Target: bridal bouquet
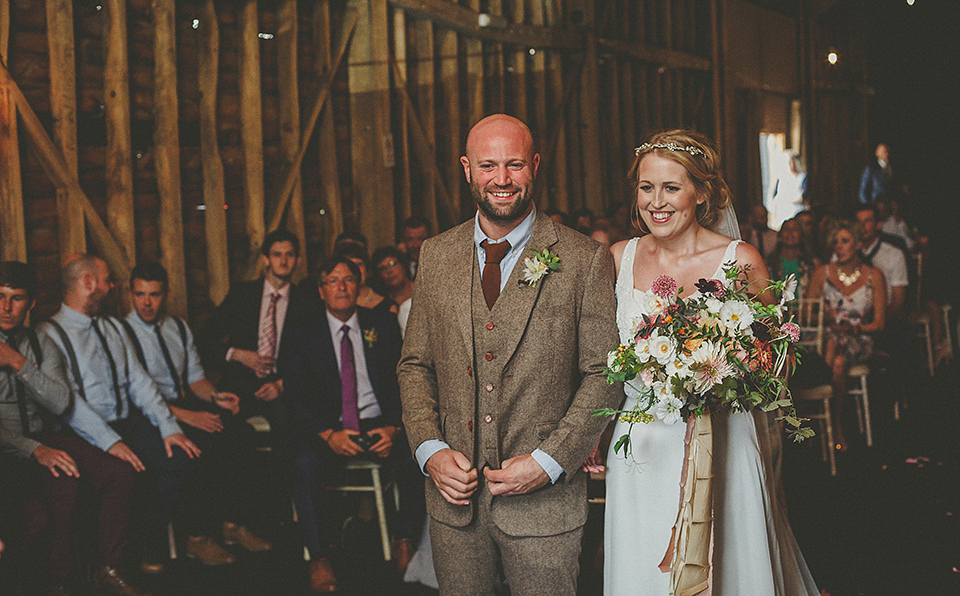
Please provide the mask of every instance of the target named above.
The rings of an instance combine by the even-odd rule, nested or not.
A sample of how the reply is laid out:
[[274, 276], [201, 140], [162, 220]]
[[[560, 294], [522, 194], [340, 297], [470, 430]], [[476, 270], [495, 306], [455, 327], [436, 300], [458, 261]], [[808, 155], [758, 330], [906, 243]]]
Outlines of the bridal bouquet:
[[[724, 264], [725, 279], [701, 279], [696, 285], [699, 292], [682, 299], [676, 280], [668, 276], [659, 276], [649, 291], [641, 295], [647, 313], [635, 321], [634, 339], [609, 353], [606, 371], [608, 382], [625, 382], [639, 393], [636, 404], [629, 410], [606, 409], [596, 411], [597, 415], [614, 415], [631, 424], [652, 422], [655, 417], [669, 425], [693, 415], [700, 417], [710, 409], [748, 410], [757, 407], [765, 411], [780, 409], [795, 441], [812, 436], [813, 430], [803, 427], [794, 407], [785, 378], [789, 349], [799, 341], [800, 327], [792, 322], [784, 322], [785, 304], [795, 299], [796, 281], [793, 275], [782, 281], [770, 282], [764, 291], [773, 292], [778, 299], [774, 304], [765, 305], [749, 295], [746, 268], [733, 264]], [[616, 441], [615, 451], [630, 449], [628, 432]]]

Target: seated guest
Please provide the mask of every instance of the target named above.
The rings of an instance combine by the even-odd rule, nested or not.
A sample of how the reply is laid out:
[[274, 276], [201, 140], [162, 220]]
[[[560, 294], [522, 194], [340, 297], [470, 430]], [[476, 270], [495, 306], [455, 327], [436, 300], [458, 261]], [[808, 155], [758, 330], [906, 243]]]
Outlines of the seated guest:
[[771, 254], [766, 259], [767, 266], [772, 279], [777, 280], [785, 279], [790, 274], [794, 274], [798, 282], [796, 296], [804, 296], [811, 275], [819, 264], [819, 260], [811, 254], [806, 252], [802, 228], [799, 222], [794, 218], [782, 222], [778, 237], [778, 242]]
[[333, 250], [335, 254], [340, 249], [347, 246], [351, 246], [359, 249], [366, 255], [369, 249], [367, 237], [360, 232], [352, 231], [343, 231], [335, 238]]
[[430, 224], [428, 220], [421, 216], [411, 216], [404, 221], [400, 234], [397, 247], [406, 255], [411, 280], [415, 279], [417, 271], [419, 259], [419, 253], [422, 243], [431, 236], [430, 229]]
[[861, 241], [859, 228], [848, 222], [838, 220], [828, 238], [828, 242], [833, 248], [833, 262], [819, 266], [812, 277], [806, 294], [808, 298], [823, 297], [825, 311], [826, 339], [824, 359], [832, 371], [833, 398], [831, 402], [832, 418], [837, 449], [844, 451], [848, 448], [841, 429], [841, 402], [846, 393], [847, 375], [850, 366], [864, 362], [873, 352], [873, 335], [883, 331], [886, 319], [886, 286], [882, 271], [863, 262], [860, 256]]
[[[144, 516], [144, 528], [137, 533], [154, 557], [166, 542], [166, 526], [172, 503], [182, 484], [184, 470], [189, 468], [189, 460], [200, 455], [200, 450], [183, 432], [152, 379], [142, 367], [126, 337], [120, 322], [111, 317], [101, 315], [102, 306], [113, 285], [109, 269], [103, 260], [89, 255], [78, 254], [69, 258], [61, 271], [63, 301], [60, 310], [38, 328], [56, 347], [67, 364], [67, 378], [74, 393], [88, 404], [109, 426], [102, 434], [88, 435], [80, 428], [75, 429], [84, 439], [132, 464], [137, 469], [144, 469], [144, 460], [150, 478], [138, 478], [139, 489], [134, 504]], [[73, 425], [81, 411], [75, 407], [66, 419]], [[145, 503], [146, 496], [156, 496], [156, 504], [148, 507]]]
[[47, 587], [47, 594], [68, 594], [74, 556], [70, 553], [70, 536], [81, 481], [96, 496], [97, 516], [97, 581], [108, 593], [129, 594], [137, 593], [117, 571], [126, 547], [129, 505], [134, 469], [122, 452], [129, 451], [121, 442], [103, 442], [106, 452], [72, 433], [55, 428], [55, 418], [72, 409], [71, 426], [80, 435], [110, 436], [112, 431], [84, 400], [74, 400], [66, 380], [66, 365], [61, 354], [46, 336], [37, 334], [23, 323], [35, 303], [37, 280], [34, 270], [21, 262], [0, 262], [0, 451], [0, 477], [7, 488], [16, 493], [21, 506], [5, 503], [12, 518], [22, 526], [22, 548], [43, 561], [37, 567], [39, 575], [28, 580], [32, 585]]
[[316, 591], [334, 591], [337, 584], [329, 559], [337, 528], [327, 486], [334, 481], [343, 463], [354, 457], [372, 458], [392, 468], [399, 483], [401, 500], [399, 516], [393, 530], [399, 539], [396, 548], [400, 565], [413, 551], [412, 538], [418, 537], [425, 513], [423, 480], [413, 460], [401, 427], [401, 410], [396, 370], [401, 348], [400, 328], [394, 315], [356, 306], [360, 272], [350, 259], [335, 257], [320, 265], [319, 290], [326, 309], [293, 330], [282, 359], [283, 372], [287, 385], [295, 445], [295, 499], [305, 542], [311, 555], [311, 586]]
[[277, 401], [283, 393], [283, 380], [277, 371], [277, 357], [288, 332], [302, 315], [312, 309], [316, 300], [313, 294], [291, 283], [299, 259], [300, 244], [297, 236], [285, 230], [275, 230], [267, 235], [261, 249], [265, 274], [263, 279], [233, 283], [230, 291], [215, 311], [198, 338], [207, 373], [216, 373], [222, 388], [239, 396], [241, 408], [247, 415], [263, 415], [271, 425], [275, 450], [284, 447], [284, 411]]
[[203, 454], [195, 468], [192, 482], [187, 482], [178, 500], [185, 505], [185, 525], [189, 531], [186, 554], [208, 565], [232, 563], [235, 558], [210, 537], [220, 533], [227, 544], [237, 543], [249, 551], [264, 551], [271, 549], [271, 544], [253, 534], [245, 527], [236, 523], [245, 514], [249, 515], [254, 480], [249, 477], [249, 460], [255, 454], [255, 441], [248, 437], [254, 430], [236, 415], [240, 412], [238, 395], [232, 393], [218, 392], [203, 371], [191, 331], [183, 320], [164, 312], [168, 291], [168, 274], [159, 263], [139, 263], [130, 274], [130, 291], [133, 309], [122, 322], [139, 360], [155, 383], [188, 437], [201, 448]]
[[543, 211], [544, 214], [556, 223], [564, 225], [569, 227], [570, 225], [569, 217], [562, 211], [558, 209], [554, 208], [548, 208]]
[[886, 286], [887, 320], [893, 322], [901, 319], [903, 315], [907, 288], [909, 281], [906, 256], [902, 249], [881, 234], [876, 208], [871, 205], [860, 205], [855, 213], [862, 241], [860, 256], [864, 263], [880, 270], [884, 275]]
[[370, 279], [368, 261], [366, 251], [351, 245], [347, 245], [339, 248], [335, 251], [335, 255], [349, 259], [358, 267], [360, 274], [357, 305], [364, 308], [390, 311], [396, 313], [397, 303], [389, 300], [372, 288], [369, 283]]
[[879, 195], [875, 201], [875, 206], [877, 210], [877, 218], [881, 225], [881, 234], [885, 234], [889, 237], [899, 238], [899, 241], [908, 252], [913, 251], [916, 243], [914, 238], [913, 231], [901, 215], [900, 210], [899, 203], [891, 197], [887, 195]]
[[765, 259], [772, 252], [776, 244], [777, 233], [767, 226], [768, 213], [765, 207], [761, 204], [755, 204], [750, 212], [749, 217], [740, 223], [741, 233], [743, 240], [755, 247]]
[[382, 287], [388, 298], [394, 303], [398, 305], [397, 315], [401, 331], [401, 335], [404, 332], [407, 318], [409, 314], [414, 283], [409, 275], [404, 254], [394, 247], [382, 247], [374, 251], [372, 261], [378, 286]]

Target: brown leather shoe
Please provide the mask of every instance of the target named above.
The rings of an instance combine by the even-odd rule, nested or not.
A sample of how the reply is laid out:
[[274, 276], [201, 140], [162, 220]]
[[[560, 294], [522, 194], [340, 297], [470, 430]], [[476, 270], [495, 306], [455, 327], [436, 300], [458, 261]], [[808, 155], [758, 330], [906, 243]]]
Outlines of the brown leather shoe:
[[406, 538], [400, 538], [391, 540], [391, 546], [392, 556], [396, 561], [398, 569], [401, 575], [405, 573], [415, 552], [413, 545], [410, 539]]
[[335, 592], [337, 589], [337, 581], [330, 563], [328, 559], [323, 558], [310, 562], [310, 577], [311, 589], [315, 592]]
[[189, 557], [197, 559], [203, 564], [209, 566], [215, 566], [233, 563], [236, 559], [231, 554], [209, 537], [189, 537], [187, 543], [186, 552]]
[[273, 548], [271, 543], [255, 535], [247, 528], [241, 525], [225, 522], [223, 525], [223, 538], [225, 543], [229, 545], [239, 544], [241, 547], [250, 552], [259, 552], [268, 551]]
[[98, 568], [95, 573], [94, 582], [97, 594], [101, 596], [149, 596], [149, 593], [145, 592], [139, 590], [122, 577], [116, 568], [107, 566]]

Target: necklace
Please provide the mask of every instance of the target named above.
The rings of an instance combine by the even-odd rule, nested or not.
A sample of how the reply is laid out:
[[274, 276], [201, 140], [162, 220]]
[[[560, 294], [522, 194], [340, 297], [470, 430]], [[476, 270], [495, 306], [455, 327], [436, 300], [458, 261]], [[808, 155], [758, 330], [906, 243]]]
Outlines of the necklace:
[[842, 284], [846, 287], [850, 286], [857, 282], [861, 275], [861, 269], [858, 265], [852, 274], [847, 274], [840, 270], [838, 265], [836, 267], [836, 271], [837, 277]]

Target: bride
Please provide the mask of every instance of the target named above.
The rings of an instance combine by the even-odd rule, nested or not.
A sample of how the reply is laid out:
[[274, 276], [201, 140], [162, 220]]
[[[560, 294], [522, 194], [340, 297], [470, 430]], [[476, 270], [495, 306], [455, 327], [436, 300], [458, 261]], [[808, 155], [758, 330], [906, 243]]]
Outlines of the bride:
[[[722, 263], [733, 261], [747, 267], [750, 281], [767, 279], [768, 275], [762, 257], [753, 247], [712, 230], [718, 228], [731, 236], [739, 237], [728, 190], [720, 172], [717, 152], [701, 134], [677, 130], [657, 134], [638, 148], [630, 176], [636, 185], [636, 211], [648, 235], [615, 244], [611, 249], [617, 269], [617, 320], [622, 343], [628, 343], [645, 309], [645, 298], [654, 280], [663, 273], [674, 278], [682, 289], [681, 297], [692, 295], [700, 278], [723, 278]], [[712, 566], [707, 593], [722, 596], [789, 596], [818, 593], [789, 527], [782, 502], [774, 488], [774, 462], [780, 442], [775, 424], [771, 430], [767, 413], [714, 414]], [[615, 454], [612, 447], [607, 457], [604, 588], [605, 595], [671, 595], [669, 563], [661, 563], [672, 544], [671, 537], [681, 498], [680, 480], [683, 466], [685, 425], [681, 422], [669, 426], [658, 419], [648, 424], [633, 425], [630, 455]], [[627, 384], [625, 410], [633, 407], [638, 393]], [[617, 421], [614, 438], [626, 434], [629, 424]]]

